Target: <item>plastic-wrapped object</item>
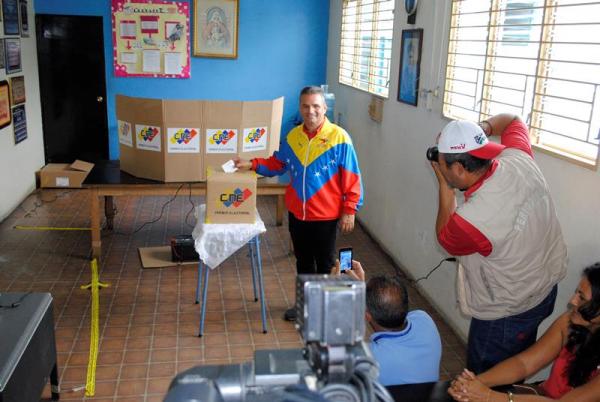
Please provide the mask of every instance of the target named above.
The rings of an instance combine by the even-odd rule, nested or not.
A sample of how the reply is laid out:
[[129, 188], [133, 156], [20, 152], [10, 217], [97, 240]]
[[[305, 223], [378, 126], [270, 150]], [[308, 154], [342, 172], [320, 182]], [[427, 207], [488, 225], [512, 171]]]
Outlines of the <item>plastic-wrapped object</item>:
[[335, 118], [335, 94], [333, 93], [329, 93], [328, 90], [328, 85], [324, 84], [320, 86], [322, 88], [324, 92], [324, 96], [327, 108], [326, 115], [330, 122], [332, 123], [336, 123]]
[[195, 243], [195, 250], [199, 255], [201, 260], [211, 269], [215, 268], [256, 236], [262, 233], [266, 232], [266, 228], [257, 210], [256, 213], [256, 220], [254, 224], [210, 224], [204, 223], [205, 219], [206, 208], [205, 204], [201, 204], [196, 209], [197, 224], [192, 233]]

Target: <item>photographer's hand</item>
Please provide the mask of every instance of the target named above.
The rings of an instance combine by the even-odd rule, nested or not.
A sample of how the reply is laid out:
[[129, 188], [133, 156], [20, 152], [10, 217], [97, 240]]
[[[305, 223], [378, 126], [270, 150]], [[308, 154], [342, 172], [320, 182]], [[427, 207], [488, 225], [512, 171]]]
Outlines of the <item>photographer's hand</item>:
[[[365, 272], [360, 263], [356, 260], [352, 260], [352, 270], [346, 270], [344, 273], [350, 277], [357, 280], [361, 281], [365, 281]], [[340, 262], [337, 258], [335, 264], [331, 270], [330, 275], [337, 276], [341, 275]]]

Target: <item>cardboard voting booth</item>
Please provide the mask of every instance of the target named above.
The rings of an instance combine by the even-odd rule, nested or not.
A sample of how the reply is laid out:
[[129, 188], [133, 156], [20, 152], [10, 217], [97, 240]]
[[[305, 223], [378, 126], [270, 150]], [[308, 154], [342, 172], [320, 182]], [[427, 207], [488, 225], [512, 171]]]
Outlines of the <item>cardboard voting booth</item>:
[[116, 99], [116, 107], [120, 148], [121, 170], [138, 177], [168, 182], [206, 181], [206, 167], [220, 165], [236, 156], [246, 159], [269, 156], [279, 148], [280, 133], [283, 110], [283, 97], [270, 101], [219, 101], [197, 100], [171, 100], [136, 98], [118, 95]]
[[255, 172], [251, 171], [230, 173], [224, 173], [220, 167], [208, 167], [207, 172], [206, 214], [205, 223], [255, 223], [256, 217], [256, 197], [257, 177]]

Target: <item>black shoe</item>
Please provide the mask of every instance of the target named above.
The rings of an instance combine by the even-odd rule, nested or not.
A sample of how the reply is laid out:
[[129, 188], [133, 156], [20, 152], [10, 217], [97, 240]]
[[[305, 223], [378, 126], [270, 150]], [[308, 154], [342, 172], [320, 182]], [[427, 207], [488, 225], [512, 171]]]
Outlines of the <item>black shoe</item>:
[[291, 308], [286, 310], [284, 316], [284, 320], [289, 321], [296, 321], [296, 317], [297, 317], [295, 308]]

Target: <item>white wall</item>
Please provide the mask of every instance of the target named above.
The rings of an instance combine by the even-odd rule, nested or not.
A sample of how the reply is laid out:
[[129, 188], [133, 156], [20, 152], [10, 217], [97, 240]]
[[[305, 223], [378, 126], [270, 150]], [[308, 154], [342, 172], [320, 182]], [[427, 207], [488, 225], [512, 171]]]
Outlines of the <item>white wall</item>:
[[19, 204], [22, 200], [28, 196], [35, 187], [35, 173], [44, 163], [44, 157], [41, 114], [35, 28], [34, 7], [33, 1], [28, 1], [28, 18], [30, 29], [30, 37], [21, 39], [22, 72], [13, 74], [7, 77], [4, 69], [0, 69], [0, 80], [7, 80], [11, 77], [25, 75], [26, 97], [25, 107], [27, 119], [28, 138], [15, 146], [13, 126], [8, 126], [0, 130], [0, 221], [7, 217]]
[[[443, 92], [450, 0], [420, 1], [416, 26], [407, 25], [403, 2], [396, 0], [395, 24], [389, 99], [385, 101], [382, 124], [374, 123], [368, 116], [369, 94], [338, 83], [339, 51], [342, 0], [331, 0], [327, 78], [330, 90], [336, 94], [336, 109], [341, 123], [350, 133], [357, 149], [365, 187], [365, 205], [358, 218], [400, 265], [406, 268], [413, 277], [422, 277], [443, 258], [447, 256], [437, 243], [434, 228], [437, 209], [437, 182], [425, 157], [425, 151], [434, 141], [435, 137], [448, 120], [442, 116], [441, 98]], [[555, 315], [562, 311], [578, 282], [581, 268], [600, 259], [600, 173], [536, 152], [536, 159], [550, 185], [570, 255], [568, 277], [560, 283]], [[398, 81], [401, 29], [424, 28], [424, 38], [421, 68], [421, 89], [440, 88], [440, 97], [435, 98], [430, 111], [425, 106], [425, 98], [421, 95], [418, 108], [396, 102]], [[421, 285], [425, 294], [458, 332], [466, 339], [469, 318], [462, 315], [457, 307], [455, 287], [456, 271], [453, 263], [446, 263]]]

